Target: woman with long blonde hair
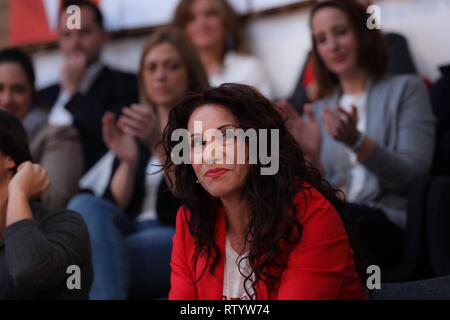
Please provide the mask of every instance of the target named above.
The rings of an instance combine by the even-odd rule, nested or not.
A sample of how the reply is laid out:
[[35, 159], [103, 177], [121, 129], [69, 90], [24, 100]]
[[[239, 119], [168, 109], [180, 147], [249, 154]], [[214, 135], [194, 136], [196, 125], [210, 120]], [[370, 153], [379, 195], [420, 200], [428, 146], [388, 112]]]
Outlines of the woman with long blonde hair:
[[71, 201], [70, 207], [82, 214], [90, 231], [93, 250], [93, 263], [96, 276], [91, 293], [91, 299], [126, 299], [129, 295], [133, 298], [155, 298], [167, 295], [169, 287], [171, 244], [174, 231], [175, 216], [179, 203], [173, 196], [166, 183], [166, 178], [160, 167], [164, 160], [161, 144], [163, 130], [167, 123], [168, 115], [173, 106], [188, 92], [195, 92], [208, 87], [207, 78], [194, 47], [182, 31], [171, 28], [163, 28], [153, 33], [144, 48], [140, 64], [139, 75], [140, 103], [124, 108], [120, 117], [110, 113], [106, 114], [103, 120], [103, 131], [105, 143], [116, 157], [109, 185], [103, 199], [88, 195], [81, 195]]
[[272, 97], [271, 83], [260, 61], [255, 56], [248, 54], [247, 45], [240, 19], [230, 4], [224, 0], [181, 0], [177, 8], [172, 23], [177, 27], [183, 29], [191, 39], [198, 51], [203, 64], [208, 74], [211, 86], [215, 87], [225, 83], [239, 83], [253, 86], [263, 93], [268, 98]]

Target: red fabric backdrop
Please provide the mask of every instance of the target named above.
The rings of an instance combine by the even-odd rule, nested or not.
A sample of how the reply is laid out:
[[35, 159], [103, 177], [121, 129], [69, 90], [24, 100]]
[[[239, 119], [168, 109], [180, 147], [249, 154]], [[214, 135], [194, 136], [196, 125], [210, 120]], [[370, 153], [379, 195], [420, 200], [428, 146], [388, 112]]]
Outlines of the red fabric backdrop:
[[[51, 30], [49, 19], [46, 12], [44, 0], [10, 0], [9, 6], [10, 10], [8, 45], [11, 46], [15, 46], [33, 44], [52, 41], [56, 39], [56, 35], [55, 30]], [[98, 5], [101, 0], [90, 0]]]

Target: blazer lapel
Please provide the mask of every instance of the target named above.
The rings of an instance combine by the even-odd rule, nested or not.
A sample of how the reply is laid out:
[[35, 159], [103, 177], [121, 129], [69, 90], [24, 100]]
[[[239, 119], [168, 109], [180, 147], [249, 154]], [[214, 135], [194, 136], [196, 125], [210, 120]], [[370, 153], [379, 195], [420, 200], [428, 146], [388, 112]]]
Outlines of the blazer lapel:
[[[224, 273], [226, 232], [226, 218], [223, 206], [220, 206], [218, 210], [216, 229], [216, 240], [221, 256], [213, 275], [209, 271], [209, 267], [212, 261], [211, 258], [205, 273], [198, 284], [199, 292], [204, 293], [200, 297], [201, 300], [223, 300]], [[261, 281], [256, 284], [257, 296], [258, 300], [270, 300], [271, 298], [269, 294], [267, 286]], [[196, 277], [199, 277], [204, 269], [207, 262], [207, 258], [206, 255], [202, 255], [199, 259], [196, 270]]]

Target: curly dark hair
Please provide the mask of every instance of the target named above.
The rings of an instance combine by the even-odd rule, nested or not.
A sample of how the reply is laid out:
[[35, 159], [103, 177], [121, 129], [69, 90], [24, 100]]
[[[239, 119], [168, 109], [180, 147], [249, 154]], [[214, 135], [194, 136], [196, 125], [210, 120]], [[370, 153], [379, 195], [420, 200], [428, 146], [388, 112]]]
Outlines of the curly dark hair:
[[[183, 205], [190, 211], [190, 218], [186, 217], [189, 229], [196, 242], [196, 259], [202, 254], [206, 254], [211, 273], [213, 273], [220, 259], [220, 252], [215, 242], [215, 228], [220, 200], [212, 196], [200, 185], [195, 183], [197, 178], [191, 164], [175, 165], [171, 159], [171, 153], [177, 143], [171, 140], [171, 134], [177, 129], [187, 129], [188, 121], [195, 109], [206, 104], [216, 104], [226, 107], [238, 120], [240, 129], [279, 129], [279, 172], [274, 175], [260, 175], [260, 169], [264, 166], [260, 163], [252, 165], [246, 178], [242, 197], [250, 207], [250, 216], [246, 237], [249, 247], [247, 258], [253, 274], [247, 276], [240, 270], [242, 275], [246, 278], [245, 290], [249, 281], [254, 290], [258, 280], [264, 281], [270, 290], [274, 290], [286, 265], [288, 255], [300, 241], [302, 236], [302, 227], [296, 216], [297, 209], [292, 199], [301, 191], [307, 202], [306, 193], [315, 188], [329, 201], [340, 214], [343, 212], [344, 203], [339, 196], [340, 191], [333, 189], [329, 183], [323, 179], [319, 171], [308, 162], [298, 144], [286, 128], [285, 123], [276, 106], [253, 88], [249, 86], [234, 84], [224, 84], [219, 87], [186, 96], [170, 113], [168, 124], [164, 132], [163, 142], [167, 158], [164, 169], [171, 182], [176, 196], [180, 197]], [[205, 273], [207, 266], [200, 277]]]
[[0, 154], [11, 157], [15, 164], [16, 168], [12, 170], [14, 174], [17, 172], [17, 168], [23, 163], [28, 161], [32, 161], [32, 157], [30, 152], [28, 139], [24, 128], [19, 119], [12, 114], [6, 111], [0, 110]]

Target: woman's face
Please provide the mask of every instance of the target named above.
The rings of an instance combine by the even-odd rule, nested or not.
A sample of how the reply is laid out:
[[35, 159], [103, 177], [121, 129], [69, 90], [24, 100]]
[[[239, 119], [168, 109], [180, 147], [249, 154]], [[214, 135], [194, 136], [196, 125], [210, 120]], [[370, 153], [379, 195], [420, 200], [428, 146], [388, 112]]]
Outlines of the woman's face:
[[168, 43], [162, 43], [149, 50], [144, 59], [143, 75], [144, 89], [149, 100], [156, 106], [172, 108], [177, 102], [189, 90], [189, 78], [187, 69], [182, 58], [176, 48], [172, 45]]
[[[238, 164], [238, 139], [231, 135], [227, 135], [226, 129], [239, 129], [239, 123], [232, 113], [222, 105], [212, 104], [207, 104], [199, 107], [193, 112], [188, 121], [188, 130], [191, 136], [191, 159], [193, 168], [198, 179], [205, 190], [213, 196], [218, 198], [222, 198], [239, 193], [243, 187], [250, 169], [250, 165], [244, 160], [242, 164]], [[219, 130], [222, 137], [222, 141], [213, 140], [205, 136], [204, 133], [211, 129]], [[202, 130], [194, 130], [194, 122], [201, 123]], [[196, 156], [202, 160], [200, 164], [195, 161]], [[245, 144], [242, 152], [246, 153]], [[245, 153], [244, 157], [246, 160], [247, 156]]]
[[316, 12], [312, 20], [312, 31], [317, 50], [326, 67], [333, 73], [339, 77], [354, 71], [358, 68], [358, 48], [357, 39], [348, 19], [344, 12], [335, 8], [323, 8]]
[[204, 49], [218, 48], [224, 45], [225, 39], [225, 30], [224, 23], [220, 15], [218, 5], [216, 0], [194, 0], [191, 6], [191, 21], [186, 25], [185, 30], [187, 34], [191, 39], [196, 47], [201, 50]]
[[22, 67], [18, 64], [13, 62], [0, 63], [0, 109], [7, 111], [13, 114], [17, 117], [22, 120], [30, 110], [32, 102], [32, 94], [33, 90]]

